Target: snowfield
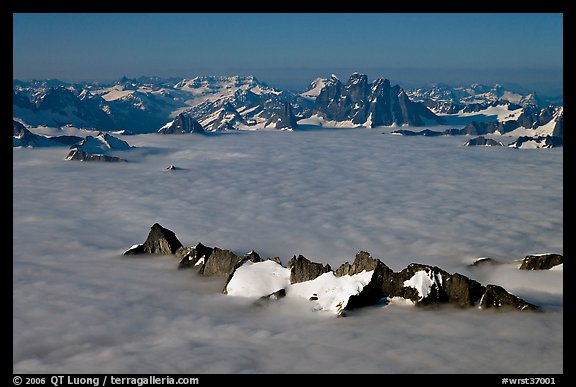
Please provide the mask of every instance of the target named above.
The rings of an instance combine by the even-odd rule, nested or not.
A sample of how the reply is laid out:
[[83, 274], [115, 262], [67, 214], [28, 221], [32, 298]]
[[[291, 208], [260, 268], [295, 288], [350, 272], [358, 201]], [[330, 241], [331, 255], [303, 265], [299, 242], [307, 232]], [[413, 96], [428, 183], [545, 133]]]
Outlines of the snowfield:
[[[563, 267], [548, 271], [520, 271], [516, 261], [527, 255], [548, 252], [563, 254], [563, 148], [526, 151], [504, 147], [466, 148], [466, 136], [419, 137], [391, 136], [378, 129], [311, 129], [291, 132], [234, 132], [203, 135], [155, 135], [117, 136], [136, 148], [125, 154], [128, 163], [95, 163], [64, 161], [68, 148], [13, 149], [13, 373], [527, 373], [563, 373]], [[395, 302], [349, 311], [344, 319], [314, 310], [304, 283], [296, 285], [303, 295], [255, 306], [253, 297], [237, 297], [222, 294], [226, 278], [202, 278], [192, 270], [177, 270], [178, 260], [172, 256], [132, 257], [120, 255], [132, 245], [143, 242], [154, 222], [172, 230], [184, 245], [193, 246], [198, 242], [243, 254], [254, 249], [262, 258], [279, 256], [285, 266], [292, 256], [300, 254], [315, 262], [328, 263], [335, 269], [363, 249], [397, 272], [412, 262], [436, 265], [447, 271], [462, 273], [484, 284], [496, 284], [543, 309], [542, 313], [450, 308], [419, 308]], [[285, 270], [271, 264], [253, 264], [278, 275], [252, 289], [254, 297], [289, 281]], [[353, 281], [335, 284], [327, 273], [318, 279], [325, 288], [340, 286], [343, 293], [363, 287], [368, 273], [362, 273]], [[424, 295], [431, 279], [420, 273], [406, 283]], [[468, 267], [477, 257], [492, 257], [509, 265]], [[317, 306], [332, 308], [335, 301], [320, 294]], [[245, 291], [231, 283], [232, 294]]]

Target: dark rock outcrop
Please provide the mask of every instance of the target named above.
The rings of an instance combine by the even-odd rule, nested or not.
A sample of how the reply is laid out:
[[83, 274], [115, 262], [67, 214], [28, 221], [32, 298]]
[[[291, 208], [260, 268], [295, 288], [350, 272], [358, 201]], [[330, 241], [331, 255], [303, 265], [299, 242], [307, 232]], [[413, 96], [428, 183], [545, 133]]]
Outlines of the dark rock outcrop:
[[224, 250], [217, 247], [214, 247], [210, 255], [205, 260], [205, 262], [200, 269], [199, 273], [206, 276], [227, 276], [229, 277], [227, 282], [229, 282], [230, 278], [234, 271], [248, 260], [255, 262], [261, 262], [262, 260], [257, 253], [251, 252], [242, 256], [238, 256], [229, 250]]
[[509, 121], [505, 121], [499, 122], [496, 130], [501, 134], [504, 134], [512, 131], [516, 129], [520, 126], [516, 120], [507, 120]]
[[331, 121], [350, 121], [355, 124], [362, 124], [371, 127], [397, 125], [423, 126], [426, 120], [431, 120], [439, 123], [444, 122], [442, 118], [437, 116], [423, 104], [411, 101], [404, 91], [398, 85], [391, 87], [389, 80], [380, 78], [369, 84], [366, 75], [353, 73], [345, 85], [334, 75], [326, 82], [315, 101], [312, 113]]
[[126, 160], [116, 156], [111, 155], [108, 153], [115, 151], [125, 151], [132, 148], [127, 142], [107, 133], [99, 132], [97, 136], [87, 136], [78, 143], [71, 146], [66, 160], [91, 161], [117, 162]]
[[487, 257], [481, 257], [483, 258], [479, 258], [469, 265], [470, 266], [476, 267], [491, 266], [502, 264], [503, 263], [495, 259]]
[[[368, 252], [360, 251], [356, 255], [352, 264], [345, 262], [334, 273], [328, 265], [312, 262], [301, 255], [293, 257], [288, 264], [291, 285], [313, 280], [325, 273], [332, 273], [336, 277], [354, 276], [365, 273], [360, 287], [347, 298], [341, 300], [338, 315], [345, 309], [351, 309], [363, 306], [376, 304], [383, 299], [404, 298], [419, 306], [450, 304], [461, 307], [497, 308], [506, 307], [521, 310], [537, 310], [538, 307], [508, 292], [502, 287], [495, 285], [484, 286], [478, 282], [459, 273], [452, 274], [438, 267], [424, 264], [412, 263], [399, 272], [395, 272], [381, 261], [372, 257]], [[179, 268], [194, 266], [200, 275], [211, 276], [228, 276], [222, 293], [227, 293], [226, 289], [236, 270], [249, 261], [256, 263], [263, 261], [254, 250], [240, 257], [229, 250], [224, 250], [217, 247], [211, 248], [199, 243], [194, 247], [184, 247], [172, 232], [155, 222], [144, 244], [134, 246], [123, 255], [146, 254], [175, 254], [179, 261]], [[557, 254], [527, 255], [521, 267], [527, 270], [548, 269], [563, 262], [563, 257]], [[283, 298], [290, 290], [290, 286], [281, 288], [259, 299], [257, 303]], [[475, 262], [473, 266], [498, 262], [489, 258], [481, 258]], [[321, 298], [311, 290], [310, 301], [317, 301]], [[365, 274], [371, 274], [370, 280], [366, 283]], [[279, 257], [271, 260], [281, 265]]]
[[323, 265], [319, 263], [312, 262], [303, 256], [298, 254], [298, 257], [294, 256], [288, 263], [288, 267], [291, 271], [290, 280], [291, 284], [312, 280], [325, 273], [332, 271], [330, 265]]
[[201, 124], [196, 120], [189, 115], [185, 113], [181, 113], [170, 123], [164, 126], [158, 130], [158, 134], [174, 134], [197, 133], [204, 134], [205, 132]]
[[391, 134], [409, 136], [424, 136], [433, 137], [440, 136], [444, 135], [444, 132], [441, 132], [428, 129], [425, 129], [421, 131], [414, 131], [402, 129], [391, 132]]
[[124, 255], [153, 254], [166, 255], [175, 254], [178, 249], [182, 247], [181, 243], [177, 238], [174, 232], [161, 226], [160, 224], [156, 223], [152, 227], [144, 244], [135, 247], [125, 252]]
[[[447, 303], [463, 307], [474, 306], [480, 299], [485, 289], [480, 283], [465, 276], [458, 273], [451, 274], [437, 267], [433, 266], [412, 263], [406, 268], [398, 273], [393, 282], [390, 297], [400, 297], [411, 300], [417, 305], [433, 305]], [[417, 283], [416, 287], [411, 282]]]
[[481, 136], [470, 139], [465, 144], [464, 142], [464, 146], [503, 146], [503, 144], [493, 139], [482, 137], [484, 136]]
[[495, 132], [498, 128], [498, 122], [479, 122], [473, 121], [465, 126], [462, 130], [464, 134], [471, 135], [480, 135], [491, 134]]
[[[494, 133], [505, 134], [521, 127], [528, 129], [534, 129], [547, 124], [553, 121], [554, 125], [551, 131], [545, 133], [546, 137], [556, 137], [561, 139], [563, 136], [563, 108], [552, 105], [542, 109], [535, 105], [526, 105], [517, 119], [509, 119], [505, 121], [479, 122], [474, 121], [465, 126], [462, 130], [465, 134], [474, 135], [482, 135]], [[510, 105], [509, 108], [512, 109], [520, 108], [520, 106], [514, 106]]]
[[118, 129], [112, 117], [101, 108], [108, 103], [99, 96], [91, 94], [88, 90], [84, 90], [79, 94], [75, 91], [63, 86], [46, 88], [37, 97], [32, 111], [40, 113], [45, 116], [52, 116], [52, 122], [47, 123], [59, 125], [74, 124], [92, 127], [96, 127], [102, 130], [113, 130]]
[[77, 149], [72, 149], [66, 157], [65, 160], [86, 161], [113, 162], [125, 162], [126, 160], [115, 156], [111, 156], [102, 154], [93, 154]]
[[378, 259], [374, 259], [368, 252], [360, 251], [356, 256], [354, 261], [351, 265], [347, 262], [343, 264], [336, 270], [335, 275], [339, 277], [346, 275], [353, 275], [358, 274], [364, 271], [368, 272], [373, 271], [372, 277], [370, 281], [362, 290], [358, 295], [351, 296], [346, 306], [346, 310], [368, 305], [374, 305], [391, 292], [390, 284], [393, 280], [394, 273], [395, 272]]
[[563, 138], [559, 137], [549, 136], [538, 136], [534, 137], [530, 136], [521, 136], [515, 141], [509, 144], [508, 147], [515, 148], [552, 148], [559, 147], [563, 146]]
[[233, 271], [235, 266], [240, 262], [242, 258], [236, 255], [230, 250], [223, 250], [215, 246], [212, 253], [206, 260], [199, 272], [204, 275], [209, 276], [225, 276], [230, 275]]
[[35, 108], [35, 107], [27, 96], [20, 93], [15, 90], [13, 90], [13, 106], [25, 109], [32, 110]]
[[474, 306], [482, 296], [485, 288], [478, 282], [463, 275], [455, 272], [454, 274], [447, 276], [443, 281], [441, 285], [442, 291], [446, 294], [448, 303], [463, 307]]
[[264, 296], [261, 297], [254, 302], [255, 307], [256, 306], [264, 306], [269, 304], [274, 301], [279, 300], [285, 297], [286, 295], [286, 289], [279, 289], [279, 290], [272, 293], [268, 295]]
[[65, 135], [49, 137], [36, 134], [27, 129], [23, 124], [13, 119], [13, 147], [34, 147], [57, 146], [69, 146], [77, 143], [83, 140], [83, 137]]
[[442, 133], [445, 135], [449, 135], [453, 136], [454, 135], [465, 135], [466, 133], [467, 132], [463, 129], [451, 128], [447, 129]]
[[529, 129], [534, 129], [540, 126], [547, 124], [554, 116], [558, 109], [556, 106], [550, 105], [546, 107], [541, 109], [535, 105], [531, 105], [525, 107], [521, 115], [517, 119], [519, 126]]
[[563, 112], [559, 114], [558, 118], [557, 118], [553, 129], [552, 136], [555, 137], [563, 138]]
[[266, 128], [285, 129], [293, 130], [298, 128], [297, 120], [293, 112], [290, 102], [274, 99], [269, 99], [264, 104], [264, 108], [259, 117], [267, 119], [264, 125]]
[[503, 288], [501, 286], [488, 284], [485, 291], [482, 295], [478, 306], [482, 309], [507, 307], [522, 310], [538, 310], [538, 307], [521, 299], [518, 297], [508, 292]]
[[197, 270], [200, 270], [202, 266], [210, 256], [213, 250], [211, 247], [204, 246], [200, 241], [195, 247], [183, 247], [179, 248], [176, 252], [176, 257], [179, 258], [179, 262], [178, 269], [183, 269], [193, 267], [197, 268]]
[[186, 247], [182, 246], [176, 250], [175, 255], [176, 258], [179, 259], [179, 269], [185, 268], [190, 266], [187, 261], [191, 261], [194, 259], [195, 255], [194, 251], [194, 247]]
[[563, 256], [558, 254], [544, 254], [542, 255], [529, 255], [524, 258], [520, 267], [521, 270], [546, 270], [550, 269], [555, 266], [563, 263]]
[[[34, 134], [30, 131], [21, 123], [13, 119], [13, 130], [14, 146], [30, 146], [34, 145], [37, 141], [38, 136]], [[17, 144], [16, 140], [19, 140]]]
[[74, 146], [75, 147], [90, 153], [104, 153], [110, 151], [123, 151], [128, 150], [132, 148], [127, 142], [109, 134], [104, 132], [100, 132], [95, 136], [86, 136], [81, 142]]
[[458, 273], [451, 274], [435, 266], [412, 263], [400, 272], [395, 272], [379, 260], [372, 258], [367, 252], [359, 252], [353, 264], [345, 263], [334, 273], [337, 276], [358, 274], [364, 270], [374, 272], [371, 280], [358, 295], [350, 297], [346, 310], [356, 307], [375, 304], [385, 297], [390, 299], [398, 297], [410, 300], [419, 306], [443, 304], [447, 303], [462, 307], [469, 307], [477, 305], [486, 288], [476, 281]]
[[[437, 267], [414, 263], [412, 263], [404, 269], [393, 276], [390, 282], [388, 297], [399, 297], [410, 300], [417, 305], [425, 305], [448, 302], [448, 297], [442, 288], [442, 284], [449, 275], [447, 272]], [[415, 282], [425, 283], [421, 287], [426, 293], [421, 295], [419, 289], [412, 286], [406, 285], [406, 281], [411, 281], [414, 276], [421, 276]]]
[[286, 296], [286, 290], [284, 289], [279, 289], [279, 290], [272, 293], [268, 295], [261, 297], [260, 300], [277, 300], [282, 298]]

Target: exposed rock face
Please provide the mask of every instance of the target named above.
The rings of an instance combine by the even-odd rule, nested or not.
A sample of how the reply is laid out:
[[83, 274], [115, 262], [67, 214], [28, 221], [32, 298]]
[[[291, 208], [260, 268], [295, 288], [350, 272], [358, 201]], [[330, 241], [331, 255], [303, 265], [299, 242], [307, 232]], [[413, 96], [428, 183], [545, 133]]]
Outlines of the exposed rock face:
[[293, 112], [291, 104], [287, 101], [285, 101], [270, 99], [265, 102], [263, 111], [260, 115], [261, 118], [266, 118], [266, 121], [264, 125], [266, 128], [285, 129], [293, 130], [298, 128], [297, 120]]
[[[522, 310], [534, 310], [536, 307], [498, 287], [485, 287], [476, 281], [458, 273], [451, 274], [440, 268], [433, 266], [413, 263], [399, 272], [395, 272], [379, 260], [371, 257], [369, 253], [362, 251], [357, 254], [353, 263], [344, 263], [334, 273], [326, 266], [311, 262], [302, 256], [294, 257], [289, 263], [290, 277], [290, 284], [287, 288], [282, 285], [281, 289], [289, 296], [304, 297], [317, 304], [316, 308], [335, 311], [339, 315], [345, 310], [378, 303], [382, 299], [402, 298], [411, 301], [418, 306], [427, 306], [445, 304], [450, 304], [464, 308], [478, 306], [483, 308], [494, 307], [512, 307]], [[278, 274], [264, 273], [261, 282], [253, 282], [255, 288], [272, 279], [276, 282]], [[357, 291], [350, 291], [349, 286], [353, 283], [358, 286]], [[228, 285], [234, 276], [233, 271], [227, 280]], [[247, 292], [254, 291], [248, 282]], [[262, 297], [260, 292], [261, 299], [270, 299], [270, 294]], [[331, 304], [337, 297], [338, 305]], [[239, 268], [245, 260], [235, 266]], [[344, 282], [350, 284], [343, 287]], [[234, 295], [239, 295], [237, 289]], [[226, 293], [226, 286], [222, 292]]]
[[563, 139], [559, 137], [547, 136], [539, 136], [535, 137], [527, 136], [521, 136], [515, 141], [509, 144], [508, 147], [514, 148], [525, 149], [550, 148], [558, 147], [563, 146]]
[[227, 101], [218, 100], [214, 102], [206, 101], [193, 107], [190, 111], [190, 115], [196, 117], [206, 131], [214, 131], [235, 130], [239, 128], [240, 126], [248, 124], [244, 117], [242, 117], [233, 105]]
[[547, 136], [563, 137], [562, 107], [551, 105], [544, 107], [535, 95], [520, 94], [505, 90], [500, 86], [471, 85], [460, 87], [436, 86], [405, 91], [398, 86], [392, 86], [388, 80], [379, 77], [370, 84], [365, 74], [353, 73], [346, 82], [341, 82], [334, 76], [329, 79], [316, 79], [307, 91], [300, 94], [275, 89], [252, 77], [200, 77], [179, 80], [154, 77], [126, 78], [112, 83], [96, 85], [89, 82], [73, 84], [55, 81], [14, 82], [13, 87], [13, 116], [23, 118], [30, 125], [62, 126], [66, 124], [108, 131], [127, 130], [137, 133], [152, 133], [162, 127], [162, 132], [187, 133], [186, 124], [178, 129], [178, 123], [163, 125], [184, 109], [188, 109], [186, 114], [201, 124], [206, 131], [254, 128], [296, 129], [292, 115], [299, 119], [317, 114], [327, 119], [372, 127], [396, 124], [425, 125], [428, 119], [439, 123], [443, 119], [431, 113], [463, 113], [478, 112], [491, 107], [502, 106], [511, 112], [520, 109], [525, 109], [517, 117], [497, 124], [499, 133], [503, 134], [520, 126], [530, 129], [535, 129], [554, 121]]
[[176, 252], [176, 257], [180, 259], [178, 269], [183, 269], [193, 267], [200, 270], [207, 259], [212, 253], [213, 249], [210, 247], [205, 246], [201, 243], [199, 243], [194, 247], [183, 247], [179, 248]]
[[84, 138], [76, 136], [60, 136], [48, 137], [36, 134], [27, 129], [23, 124], [13, 119], [13, 147], [34, 147], [57, 146], [68, 146], [80, 142]]
[[72, 161], [70, 160], [81, 161], [89, 161], [110, 162], [125, 162], [126, 160], [115, 156], [111, 156], [102, 154], [93, 154], [77, 149], [72, 149], [66, 157], [65, 160]]
[[397, 85], [393, 88], [392, 88], [388, 79], [381, 79], [381, 78], [374, 81], [370, 89], [372, 94], [369, 98], [370, 102], [369, 112], [373, 127], [380, 126], [389, 126], [395, 123], [401, 125], [403, 121], [402, 114], [397, 98], [400, 89]]
[[269, 295], [264, 297], [268, 299], [272, 299], [276, 300], [282, 298], [286, 296], [286, 291], [285, 289], [281, 289], [277, 291], [272, 293]]
[[559, 114], [558, 118], [557, 118], [553, 129], [552, 136], [555, 137], [563, 138], [563, 112]]
[[312, 262], [303, 256], [298, 254], [298, 257], [294, 257], [288, 262], [288, 267], [291, 271], [290, 280], [291, 284], [312, 280], [316, 278], [322, 274], [327, 273], [332, 271], [330, 266]]
[[447, 302], [448, 298], [446, 294], [442, 289], [442, 285], [446, 278], [450, 276], [448, 273], [438, 267], [414, 263], [412, 263], [393, 277], [389, 287], [388, 297], [400, 297], [410, 300], [418, 305], [427, 305], [437, 303]]
[[463, 145], [466, 146], [503, 146], [503, 144], [493, 139], [482, 137], [484, 136], [480, 136], [469, 140]]
[[486, 289], [478, 282], [458, 273], [451, 274], [437, 267], [413, 263], [397, 274], [392, 283], [389, 292], [389, 297], [400, 297], [411, 300], [417, 305], [431, 305], [444, 303], [448, 303], [463, 307], [473, 306], [477, 304]]
[[205, 132], [201, 124], [196, 120], [189, 115], [185, 113], [181, 113], [170, 123], [167, 124], [158, 130], [158, 134], [176, 134], [193, 133], [197, 133], [204, 134]]
[[423, 104], [412, 102], [405, 93], [398, 85], [391, 87], [389, 80], [380, 78], [375, 80], [372, 84], [368, 84], [366, 75], [353, 73], [345, 85], [334, 75], [324, 83], [324, 85], [315, 101], [312, 112], [332, 121], [350, 121], [355, 124], [361, 124], [371, 127], [409, 124], [413, 126], [421, 126], [425, 124], [425, 120], [432, 120], [439, 123], [444, 121], [432, 112]]
[[319, 112], [324, 117], [329, 120], [337, 120], [344, 116], [340, 102], [343, 86], [339, 79], [334, 75], [324, 83], [324, 86], [321, 90], [314, 103], [313, 112]]
[[[563, 135], [563, 107], [558, 107], [551, 105], [542, 109], [535, 105], [527, 105], [517, 119], [510, 119], [505, 121], [481, 122], [472, 122], [465, 126], [462, 130], [464, 134], [475, 135], [482, 135], [494, 133], [505, 134], [521, 127], [528, 129], [536, 129], [544, 125], [551, 123], [554, 125], [549, 127], [551, 128], [538, 132], [545, 137], [556, 137], [562, 139]], [[509, 108], [520, 108], [520, 106], [514, 106], [510, 105]]]
[[34, 81], [18, 88], [18, 97], [14, 99], [13, 109], [16, 117], [25, 116], [28, 123], [35, 125], [60, 126], [70, 124], [80, 127], [95, 128], [99, 130], [111, 131], [127, 129], [136, 132], [152, 132], [166, 122], [170, 113], [183, 106], [183, 102], [166, 89], [162, 93], [158, 93], [158, 88], [150, 84], [141, 84], [147, 91], [134, 86], [132, 82], [120, 83], [116, 82], [107, 86], [126, 93], [122, 97], [111, 100], [104, 100], [100, 94], [105, 95], [106, 93], [91, 93], [92, 87], [86, 84], [64, 85], [51, 84], [49, 81], [38, 83]]
[[492, 258], [486, 257], [481, 257], [483, 258], [479, 258], [473, 262], [470, 266], [478, 267], [485, 266], [492, 266], [501, 264], [503, 263], [499, 261]]
[[78, 143], [71, 146], [66, 160], [91, 161], [99, 161], [110, 162], [127, 161], [119, 157], [108, 154], [113, 151], [124, 151], [132, 148], [127, 142], [120, 139], [107, 133], [99, 132], [97, 136], [87, 136]]
[[498, 124], [497, 122], [478, 122], [474, 121], [465, 126], [463, 129], [464, 134], [473, 135], [482, 135], [494, 133], [497, 130]]
[[552, 105], [546, 107], [541, 109], [538, 106], [532, 105], [530, 106], [526, 106], [524, 110], [517, 120], [519, 125], [526, 128], [531, 129], [544, 125], [550, 121], [554, 116], [558, 108]]
[[239, 267], [248, 260], [255, 262], [260, 262], [262, 261], [258, 254], [254, 252], [251, 252], [243, 256], [238, 256], [229, 250], [223, 250], [217, 247], [214, 247], [211, 254], [206, 258], [204, 263], [198, 273], [208, 276], [229, 276], [233, 273], [235, 269]]
[[494, 307], [496, 308], [509, 307], [521, 310], [537, 310], [538, 307], [523, 300], [509, 293], [503, 288], [497, 285], [488, 284], [486, 289], [480, 300], [479, 305], [480, 308], [485, 309]]
[[519, 93], [506, 89], [500, 85], [489, 86], [476, 84], [464, 85], [453, 87], [441, 84], [437, 84], [430, 87], [417, 88], [409, 91], [410, 97], [425, 104], [435, 112], [454, 114], [460, 111], [465, 112], [477, 112], [493, 106], [506, 106], [509, 111], [516, 110], [531, 105], [537, 105], [541, 104], [538, 97], [533, 93], [529, 94]]
[[63, 86], [46, 88], [36, 101], [32, 111], [39, 112], [48, 115], [48, 113], [53, 116], [53, 123], [59, 126], [70, 123], [79, 124], [83, 124], [92, 127], [96, 127], [103, 130], [112, 130], [117, 129], [113, 118], [102, 109], [102, 105], [107, 104], [100, 96], [94, 95], [87, 90], [77, 95], [76, 93]]
[[260, 297], [254, 304], [257, 306], [263, 306], [269, 303], [270, 302], [284, 298], [286, 295], [286, 291], [285, 289], [281, 289], [279, 290], [274, 292], [268, 295]]
[[504, 134], [512, 131], [520, 126], [516, 120], [511, 120], [507, 121], [499, 122], [496, 129], [500, 134]]
[[230, 250], [223, 250], [217, 247], [214, 247], [212, 254], [207, 258], [204, 264], [200, 270], [200, 273], [207, 276], [230, 275], [233, 271], [235, 266], [240, 262], [242, 258], [236, 255]]
[[34, 106], [28, 98], [15, 90], [13, 90], [13, 106], [19, 107], [24, 109], [28, 109], [31, 110], [35, 108]]
[[115, 150], [121, 151], [128, 150], [132, 148], [127, 142], [109, 134], [104, 132], [100, 132], [95, 136], [88, 136], [77, 145], [77, 148], [91, 153], [100, 153]]
[[513, 120], [498, 122], [497, 121], [489, 122], [478, 122], [474, 121], [465, 126], [461, 131], [461, 134], [476, 135], [482, 135], [496, 133], [504, 134], [510, 132], [515, 129], [519, 127], [518, 121]]
[[[347, 309], [376, 304], [383, 299], [404, 298], [419, 306], [449, 304], [464, 307], [494, 308], [509, 307], [520, 310], [538, 310], [537, 306], [527, 302], [496, 285], [484, 285], [459, 273], [451, 274], [436, 266], [414, 263], [399, 272], [395, 272], [378, 259], [373, 258], [367, 251], [358, 252], [353, 263], [344, 263], [334, 273], [328, 265], [312, 262], [301, 255], [292, 257], [286, 268], [281, 265], [279, 258], [263, 261], [254, 250], [240, 257], [230, 251], [215, 247], [211, 248], [199, 243], [194, 247], [184, 247], [172, 232], [155, 222], [144, 244], [132, 246], [124, 255], [145, 254], [174, 254], [180, 259], [179, 268], [194, 266], [200, 275], [228, 277], [222, 293], [240, 296], [257, 297], [259, 303], [288, 296], [308, 299], [314, 303], [314, 310], [328, 310], [340, 315]], [[563, 256], [556, 254], [528, 255], [520, 268], [528, 270], [548, 269], [563, 262]], [[488, 257], [475, 261], [474, 266], [496, 262]]]
[[384, 297], [392, 291], [390, 285], [393, 280], [394, 272], [387, 266], [379, 260], [372, 258], [368, 252], [360, 251], [356, 256], [354, 261], [351, 265], [347, 262], [342, 265], [336, 270], [335, 275], [339, 277], [346, 275], [353, 275], [358, 274], [364, 271], [368, 272], [373, 271], [372, 277], [370, 281], [362, 290], [358, 295], [351, 296], [347, 304], [346, 309], [351, 309], [363, 306], [376, 304]]
[[21, 123], [15, 120], [13, 120], [13, 136], [16, 137], [22, 138], [30, 136], [32, 133]]
[[184, 268], [189, 267], [188, 262], [189, 261], [193, 260], [194, 255], [195, 256], [193, 247], [187, 247], [181, 246], [183, 247], [178, 248], [175, 253], [175, 257], [179, 259], [180, 260], [178, 269], [179, 268], [180, 269]]
[[445, 135], [465, 135], [466, 133], [464, 129], [450, 128], [448, 129], [447, 129], [442, 133]]
[[482, 296], [485, 288], [478, 282], [458, 273], [454, 273], [453, 275], [447, 276], [441, 285], [442, 291], [446, 294], [448, 303], [464, 307], [474, 306]]
[[521, 270], [546, 270], [550, 269], [555, 266], [563, 263], [563, 256], [558, 254], [544, 254], [542, 255], [529, 255], [525, 257], [520, 267]]
[[174, 232], [161, 226], [160, 224], [156, 223], [152, 226], [145, 243], [135, 247], [125, 252], [124, 255], [151, 254], [157, 254], [164, 255], [175, 254], [178, 249], [182, 247], [181, 243], [176, 237]]
[[409, 130], [402, 129], [391, 132], [391, 134], [407, 136], [426, 136], [431, 137], [440, 136], [444, 135], [444, 132], [434, 131], [429, 129], [425, 129], [421, 131], [413, 131]]

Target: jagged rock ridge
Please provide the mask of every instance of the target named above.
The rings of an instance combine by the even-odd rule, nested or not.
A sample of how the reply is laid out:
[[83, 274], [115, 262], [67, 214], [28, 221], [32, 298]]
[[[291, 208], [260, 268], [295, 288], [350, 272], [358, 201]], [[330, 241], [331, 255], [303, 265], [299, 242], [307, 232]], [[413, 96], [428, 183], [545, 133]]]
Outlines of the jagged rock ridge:
[[35, 147], [58, 146], [69, 146], [81, 141], [83, 137], [73, 136], [68, 136], [66, 135], [49, 137], [37, 134], [32, 132], [21, 123], [13, 119], [13, 147]]
[[125, 151], [132, 148], [127, 142], [120, 139], [107, 133], [100, 132], [95, 136], [87, 136], [78, 143], [71, 146], [66, 160], [91, 161], [117, 162], [126, 160], [108, 153], [115, 151]]
[[159, 223], [153, 224], [145, 242], [134, 246], [124, 253], [124, 255], [156, 254], [164, 255], [171, 254], [175, 254], [179, 248], [183, 247], [181, 242], [179, 241], [174, 232], [161, 226]]
[[315, 101], [312, 112], [330, 121], [349, 121], [354, 124], [359, 124], [371, 127], [398, 125], [423, 126], [428, 119], [437, 123], [442, 123], [443, 119], [437, 116], [421, 103], [413, 103], [401, 87], [397, 85], [391, 87], [389, 79], [378, 78], [369, 85], [366, 74], [353, 73], [345, 85], [334, 75], [324, 83], [324, 85]]
[[165, 125], [157, 131], [160, 134], [175, 134], [194, 133], [198, 133], [203, 134], [205, 132], [201, 124], [190, 116], [190, 115], [185, 113], [181, 113], [171, 122]]
[[[537, 306], [523, 300], [497, 285], [489, 284], [485, 286], [459, 273], [449, 273], [438, 267], [414, 262], [396, 273], [381, 261], [372, 257], [368, 252], [359, 251], [352, 264], [345, 262], [335, 272], [327, 265], [313, 262], [301, 255], [293, 257], [285, 268], [278, 259], [263, 259], [253, 251], [241, 256], [217, 247], [211, 248], [199, 243], [193, 248], [182, 246], [173, 232], [155, 223], [144, 245], [134, 245], [125, 255], [140, 254], [175, 254], [179, 259], [179, 268], [193, 267], [203, 276], [226, 276], [227, 280], [223, 292], [228, 294], [233, 286], [232, 295], [242, 295], [247, 292], [261, 302], [295, 295], [308, 298], [318, 309], [329, 310], [339, 315], [343, 314], [345, 310], [378, 303], [384, 300], [405, 299], [418, 306], [450, 304], [462, 307], [495, 308], [506, 307], [521, 310], [538, 310]], [[529, 256], [524, 260], [523, 269], [552, 267], [562, 262], [562, 256], [555, 254]], [[237, 280], [236, 273], [242, 273], [244, 280]]]

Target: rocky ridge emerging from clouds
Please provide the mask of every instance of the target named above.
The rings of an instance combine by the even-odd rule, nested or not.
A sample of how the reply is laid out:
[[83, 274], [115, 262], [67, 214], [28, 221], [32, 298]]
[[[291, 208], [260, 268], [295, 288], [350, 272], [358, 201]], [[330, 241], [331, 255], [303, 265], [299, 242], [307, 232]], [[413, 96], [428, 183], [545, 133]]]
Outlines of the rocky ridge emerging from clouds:
[[[438, 267], [419, 263], [412, 263], [397, 273], [380, 260], [372, 257], [368, 252], [360, 251], [352, 263], [346, 262], [333, 272], [329, 265], [313, 262], [301, 255], [293, 257], [285, 268], [279, 258], [263, 260], [255, 251], [239, 256], [229, 250], [208, 247], [200, 243], [193, 247], [184, 247], [173, 232], [155, 223], [144, 243], [131, 248], [123, 255], [156, 254], [166, 255], [173, 254], [179, 259], [178, 269], [194, 268], [200, 275], [228, 277], [222, 293], [253, 298], [258, 302], [275, 300], [287, 297], [307, 298], [316, 310], [325, 310], [342, 316], [345, 310], [376, 304], [384, 301], [389, 302], [403, 300], [418, 306], [427, 306], [450, 304], [460, 307], [495, 308], [507, 308], [521, 310], [538, 310], [538, 307], [508, 292], [500, 286], [492, 284], [484, 285], [459, 273], [450, 273]], [[526, 256], [521, 268], [530, 270], [547, 269], [563, 263], [563, 256], [556, 254]]]

